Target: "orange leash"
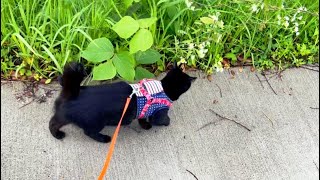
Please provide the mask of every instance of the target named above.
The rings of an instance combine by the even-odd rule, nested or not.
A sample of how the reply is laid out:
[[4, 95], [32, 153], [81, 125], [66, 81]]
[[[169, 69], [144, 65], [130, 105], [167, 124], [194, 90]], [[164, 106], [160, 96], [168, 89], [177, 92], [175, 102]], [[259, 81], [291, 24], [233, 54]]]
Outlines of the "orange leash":
[[111, 142], [108, 153], [106, 157], [106, 162], [105, 160], [104, 166], [98, 178], [98, 180], [102, 180], [106, 173], [113, 153], [117, 138], [121, 125], [122, 121], [123, 118], [131, 100], [131, 96], [127, 98], [121, 118], [117, 126], [113, 136]]

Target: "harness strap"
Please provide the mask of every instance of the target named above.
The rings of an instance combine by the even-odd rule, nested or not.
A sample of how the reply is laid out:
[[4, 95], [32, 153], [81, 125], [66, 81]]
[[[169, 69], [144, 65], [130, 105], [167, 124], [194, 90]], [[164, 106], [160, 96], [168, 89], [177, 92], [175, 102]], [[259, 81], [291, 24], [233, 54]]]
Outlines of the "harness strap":
[[167, 99], [161, 98], [156, 98], [156, 99], [152, 97], [144, 87], [143, 84], [148, 81], [151, 81], [147, 79], [144, 79], [139, 82], [140, 88], [141, 93], [146, 97], [147, 101], [140, 114], [139, 118], [145, 117], [144, 116], [145, 114], [151, 105], [154, 104], [158, 103], [159, 104], [164, 104], [169, 107], [171, 106], [171, 101], [170, 103]]
[[117, 126], [113, 136], [111, 142], [108, 153], [106, 156], [106, 159], [104, 165], [98, 178], [98, 180], [103, 180], [104, 177], [107, 172], [109, 164], [110, 164], [111, 159], [115, 146], [118, 135], [123, 118], [126, 112], [131, 100], [131, 94], [130, 97], [127, 98], [122, 114], [119, 122]]

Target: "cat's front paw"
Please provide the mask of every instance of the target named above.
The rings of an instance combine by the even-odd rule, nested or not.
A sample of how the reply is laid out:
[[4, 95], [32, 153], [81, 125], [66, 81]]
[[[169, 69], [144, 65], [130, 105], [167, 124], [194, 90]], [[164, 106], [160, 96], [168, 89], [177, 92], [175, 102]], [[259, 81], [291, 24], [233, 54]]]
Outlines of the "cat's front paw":
[[143, 126], [141, 126], [143, 129], [148, 130], [152, 128], [152, 125], [148, 123]]
[[148, 121], [147, 123], [146, 119], [138, 119], [139, 124], [141, 127], [142, 128], [146, 130], [148, 130], [152, 128], [152, 126]]

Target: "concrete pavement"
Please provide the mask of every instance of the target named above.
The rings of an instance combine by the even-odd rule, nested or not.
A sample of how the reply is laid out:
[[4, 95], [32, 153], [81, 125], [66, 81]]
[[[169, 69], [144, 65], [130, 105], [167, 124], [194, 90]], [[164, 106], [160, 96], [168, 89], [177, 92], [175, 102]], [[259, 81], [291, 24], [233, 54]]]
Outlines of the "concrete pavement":
[[[233, 80], [227, 71], [213, 75], [213, 79], [210, 83], [201, 73], [194, 72], [189, 73], [199, 77], [193, 85], [191, 89], [178, 100], [170, 111], [171, 125], [167, 127], [154, 127], [148, 131], [141, 129], [136, 121], [128, 127], [121, 128], [111, 164], [107, 175], [108, 179], [161, 180], [193, 180], [195, 175], [199, 180], [274, 179], [319, 179], [319, 73], [303, 69], [290, 69], [283, 72], [282, 80], [275, 77], [269, 81], [277, 95], [271, 90], [266, 81], [260, 83], [254, 72], [246, 69], [241, 73], [235, 69], [236, 74]], [[23, 87], [21, 82], [2, 84], [1, 92], [1, 179], [45, 180], [43, 179], [87, 180], [96, 179], [102, 167], [109, 144], [101, 144], [85, 136], [77, 126], [69, 125], [63, 128], [67, 136], [61, 141], [54, 139], [48, 129], [48, 123], [51, 116], [54, 99], [58, 94], [57, 90], [47, 101], [41, 104], [34, 102], [20, 109], [23, 104], [16, 99], [14, 93], [22, 91]], [[105, 127], [104, 132], [111, 135], [115, 127]], [[219, 115], [234, 120], [242, 125], [219, 117]], [[259, 75], [260, 80], [264, 80], [263, 76]], [[247, 127], [249, 131], [240, 125]]]

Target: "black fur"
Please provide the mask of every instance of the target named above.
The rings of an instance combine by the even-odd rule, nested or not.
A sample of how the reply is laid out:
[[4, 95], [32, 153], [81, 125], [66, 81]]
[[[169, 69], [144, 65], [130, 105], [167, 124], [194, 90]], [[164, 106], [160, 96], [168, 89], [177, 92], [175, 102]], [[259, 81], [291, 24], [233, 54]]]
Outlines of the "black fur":
[[[60, 95], [55, 102], [55, 112], [49, 123], [49, 128], [52, 135], [58, 139], [62, 139], [65, 135], [65, 133], [59, 130], [63, 126], [70, 123], [75, 124], [83, 129], [85, 134], [94, 139], [100, 142], [108, 142], [111, 140], [110, 136], [104, 135], [99, 132], [104, 128], [104, 126], [110, 125], [114, 126], [118, 124], [120, 118], [127, 98], [132, 93], [132, 88], [125, 82], [121, 82], [96, 86], [80, 86], [81, 81], [85, 78], [85, 73], [83, 65], [78, 63], [71, 63], [66, 65], [62, 76], [59, 80], [59, 82], [62, 86], [62, 90]], [[191, 84], [196, 78], [189, 76], [176, 67], [169, 71], [165, 77], [161, 81], [164, 91], [171, 100], [175, 101], [185, 92], [190, 88]], [[163, 109], [158, 111], [148, 119], [139, 119], [140, 126], [144, 129], [148, 129], [152, 128], [152, 125], [163, 125], [168, 126], [170, 123], [170, 119], [168, 115], [168, 109]], [[135, 94], [132, 98], [123, 120], [122, 125], [129, 125], [136, 116], [136, 98]]]

